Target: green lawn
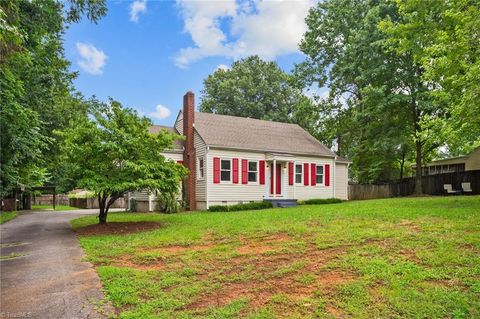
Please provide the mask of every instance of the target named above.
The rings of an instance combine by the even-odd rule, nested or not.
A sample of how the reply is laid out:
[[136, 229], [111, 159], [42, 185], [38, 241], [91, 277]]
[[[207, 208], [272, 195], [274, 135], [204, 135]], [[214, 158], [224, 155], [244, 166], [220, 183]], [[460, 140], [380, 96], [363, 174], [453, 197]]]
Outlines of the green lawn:
[[11, 211], [0, 212], [0, 224], [2, 224], [16, 217], [17, 216], [17, 212]]
[[[80, 208], [73, 207], [66, 205], [56, 205], [55, 207], [55, 211], [75, 210], [77, 210]], [[53, 210], [53, 206], [51, 205], [32, 205], [31, 209], [34, 210]]]
[[[348, 202], [337, 204], [233, 213], [212, 213], [204, 212], [167, 215], [116, 213], [109, 216], [109, 221], [160, 221], [160, 227], [153, 231], [124, 235], [82, 236], [80, 241], [90, 261], [95, 265], [103, 283], [106, 294], [118, 311], [121, 318], [438, 318], [480, 318], [480, 196], [452, 197], [391, 199]], [[72, 226], [76, 228], [97, 222], [94, 215], [72, 221]]]

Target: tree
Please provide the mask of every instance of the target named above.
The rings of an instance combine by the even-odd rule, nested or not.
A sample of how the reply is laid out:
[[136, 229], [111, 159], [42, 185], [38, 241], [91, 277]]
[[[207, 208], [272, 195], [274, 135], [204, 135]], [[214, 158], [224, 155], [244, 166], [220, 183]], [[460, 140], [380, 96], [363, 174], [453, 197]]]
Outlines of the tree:
[[0, 8], [0, 129], [2, 134], [1, 189], [4, 196], [21, 185], [27, 187], [49, 181], [55, 183], [63, 178], [61, 172], [57, 171], [59, 151], [56, 145], [60, 142], [57, 136], [52, 133], [56, 130], [61, 130], [86, 116], [86, 109], [80, 96], [75, 92], [72, 82], [76, 74], [69, 71], [69, 63], [64, 57], [62, 36], [69, 23], [76, 22], [85, 14], [94, 23], [106, 13], [105, 1], [76, 0], [64, 1], [20, 1], [0, 1]]
[[165, 149], [171, 146], [173, 141], [181, 137], [164, 130], [155, 135], [149, 133], [148, 129], [152, 124], [150, 120], [144, 117], [139, 117], [135, 111], [122, 107], [120, 103], [112, 100], [107, 103], [102, 103], [95, 99], [91, 99], [89, 117], [61, 134], [63, 139], [62, 150], [64, 160], [72, 164], [74, 172], [80, 178], [77, 182], [78, 186], [94, 191], [98, 198], [100, 209], [99, 216], [99, 223], [104, 224], [107, 220], [108, 211], [112, 203], [126, 192], [142, 189], [147, 189], [164, 193], [177, 193], [182, 179], [186, 175], [186, 170], [183, 166], [165, 158], [161, 153]]
[[[396, 5], [389, 2], [341, 0], [330, 0], [320, 2], [311, 9], [306, 20], [307, 30], [299, 47], [308, 58], [296, 67], [297, 76], [305, 86], [329, 86], [330, 93], [328, 102], [331, 106], [327, 118], [334, 118], [336, 125], [330, 128], [336, 132], [330, 134], [348, 145], [347, 153], [353, 161], [354, 174], [359, 181], [370, 182], [392, 178], [398, 166], [398, 145], [409, 143], [415, 151], [415, 160], [418, 168], [416, 174], [416, 192], [421, 194], [421, 169], [424, 153], [437, 144], [430, 140], [436, 137], [424, 125], [444, 116], [444, 105], [434, 104], [430, 95], [431, 83], [425, 82], [421, 77], [424, 71], [408, 51], [402, 54], [389, 50], [388, 45], [389, 36], [378, 29], [379, 23], [387, 18], [397, 22], [400, 18]], [[319, 118], [323, 121], [323, 115]]]
[[200, 104], [200, 111], [205, 112], [275, 121], [298, 123], [308, 130], [315, 130], [311, 123], [315, 122], [315, 117], [318, 113], [310, 100], [293, 84], [291, 76], [283, 71], [273, 62], [265, 62], [257, 56], [251, 56], [233, 63], [231, 69], [219, 69], [205, 79]]
[[451, 110], [448, 125], [445, 129], [451, 133], [446, 136], [450, 155], [465, 154], [480, 144], [480, 87], [480, 42], [478, 37], [480, 28], [480, 8], [476, 0], [429, 1], [397, 0], [396, 3], [401, 19], [397, 20], [386, 19], [380, 23], [380, 27], [389, 37], [388, 43], [390, 48], [394, 50], [399, 54], [411, 54], [415, 62], [420, 65], [424, 71], [422, 75], [424, 81], [435, 83], [435, 87], [430, 93], [437, 103], [447, 103]]

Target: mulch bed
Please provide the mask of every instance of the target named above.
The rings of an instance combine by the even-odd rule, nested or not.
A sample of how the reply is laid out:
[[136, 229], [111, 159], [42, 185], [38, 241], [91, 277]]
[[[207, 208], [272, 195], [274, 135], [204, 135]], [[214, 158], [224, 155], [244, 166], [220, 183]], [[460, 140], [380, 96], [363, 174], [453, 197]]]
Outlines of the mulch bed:
[[113, 222], [105, 224], [96, 224], [83, 227], [75, 230], [77, 234], [82, 236], [103, 235], [113, 235], [134, 233], [147, 231], [156, 229], [160, 227], [162, 223], [156, 222]]

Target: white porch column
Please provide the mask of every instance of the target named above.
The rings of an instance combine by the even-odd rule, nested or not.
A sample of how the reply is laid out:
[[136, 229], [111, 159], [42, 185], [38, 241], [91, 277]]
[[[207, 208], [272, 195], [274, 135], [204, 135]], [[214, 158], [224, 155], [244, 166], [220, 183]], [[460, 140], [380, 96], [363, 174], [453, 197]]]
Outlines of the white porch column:
[[273, 177], [273, 197], [276, 197], [276, 161], [274, 158], [273, 163], [272, 173]]

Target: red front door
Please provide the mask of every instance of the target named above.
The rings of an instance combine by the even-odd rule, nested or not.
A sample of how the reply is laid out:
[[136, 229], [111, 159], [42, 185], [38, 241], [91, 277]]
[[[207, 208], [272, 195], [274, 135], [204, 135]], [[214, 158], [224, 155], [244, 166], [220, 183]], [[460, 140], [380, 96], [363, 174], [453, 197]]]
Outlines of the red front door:
[[[278, 195], [282, 194], [281, 193], [281, 164], [276, 164], [275, 176], [276, 190], [275, 194]], [[274, 190], [273, 185], [273, 179], [274, 181], [273, 175], [274, 171], [274, 167], [275, 166], [271, 165], [270, 192], [272, 195]]]

